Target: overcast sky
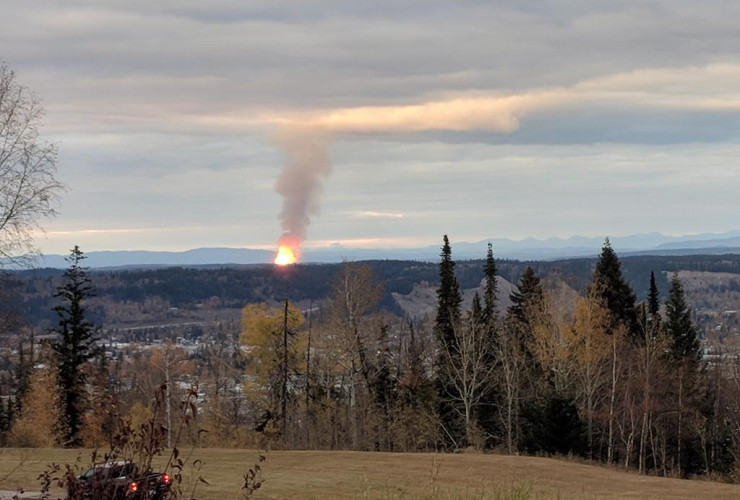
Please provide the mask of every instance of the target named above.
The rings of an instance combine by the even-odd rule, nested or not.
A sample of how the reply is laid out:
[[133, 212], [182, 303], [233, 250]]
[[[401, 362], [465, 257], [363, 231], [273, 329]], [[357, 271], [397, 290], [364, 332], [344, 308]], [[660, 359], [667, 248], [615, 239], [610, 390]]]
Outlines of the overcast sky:
[[43, 135], [59, 144], [59, 176], [70, 188], [40, 245], [47, 253], [62, 253], [76, 243], [86, 250], [139, 249], [179, 250], [207, 246], [272, 247], [280, 234], [281, 198], [273, 189], [284, 158], [275, 144], [276, 131], [287, 124], [327, 130], [333, 172], [325, 181], [320, 214], [310, 223], [307, 245], [408, 246], [437, 243], [445, 232], [453, 241], [528, 237], [620, 235], [654, 231], [677, 234], [740, 230], [740, 3], [715, 0], [600, 1], [596, 0], [439, 1], [243, 0], [72, 1], [26, 0], [6, 6], [0, 19], [0, 57], [18, 73], [18, 80], [41, 95], [47, 108]]

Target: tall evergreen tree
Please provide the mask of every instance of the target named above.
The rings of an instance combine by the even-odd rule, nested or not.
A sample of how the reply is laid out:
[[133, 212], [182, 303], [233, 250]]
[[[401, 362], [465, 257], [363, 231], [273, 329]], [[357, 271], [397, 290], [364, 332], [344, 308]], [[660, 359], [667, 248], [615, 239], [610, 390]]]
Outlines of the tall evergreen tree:
[[443, 240], [443, 244], [440, 256], [441, 258], [439, 266], [440, 285], [437, 294], [437, 308], [435, 324], [435, 332], [439, 341], [443, 342], [447, 345], [454, 341], [454, 329], [461, 317], [461, 309], [462, 299], [458, 281], [455, 275], [455, 263], [452, 259], [452, 254], [448, 236], [444, 235]]
[[607, 238], [603, 247], [593, 275], [593, 286], [598, 287], [599, 293], [606, 306], [610, 311], [614, 322], [624, 324], [635, 337], [641, 336], [640, 328], [637, 317], [636, 297], [632, 288], [623, 276], [620, 261]]
[[651, 271], [650, 284], [647, 306], [648, 305], [647, 313], [653, 318], [658, 317], [660, 310], [660, 302], [659, 293], [654, 272]]
[[511, 339], [501, 347], [508, 352], [508, 356], [500, 358], [503, 367], [507, 363], [509, 372], [514, 375], [504, 384], [503, 389], [505, 400], [500, 403], [498, 409], [506, 408], [507, 416], [506, 432], [509, 451], [514, 452], [522, 443], [526, 447], [532, 446], [526, 442], [532, 439], [527, 436], [533, 428], [543, 425], [543, 416], [540, 412], [540, 402], [549, 395], [541, 393], [542, 367], [532, 348], [534, 335], [532, 326], [545, 304], [545, 292], [541, 281], [532, 268], [528, 266], [515, 289], [510, 294], [511, 305], [507, 310], [504, 334]]
[[701, 358], [701, 348], [696, 330], [691, 319], [691, 312], [685, 297], [684, 289], [677, 274], [673, 274], [670, 283], [669, 297], [666, 303], [666, 315], [665, 330], [670, 340], [668, 352], [669, 358], [673, 362], [675, 389], [677, 393], [676, 402], [676, 432], [673, 436], [678, 475], [682, 475], [690, 467], [692, 448], [690, 444], [689, 435], [686, 431], [685, 416], [686, 410], [692, 408], [697, 409], [698, 397], [700, 389], [697, 385], [698, 379], [698, 364]]
[[[489, 241], [484, 268], [485, 281], [482, 311], [473, 319], [478, 320], [485, 333], [491, 339], [485, 359], [488, 366], [497, 366], [496, 349], [500, 334], [500, 328], [497, 310], [497, 288], [498, 288], [496, 263], [494, 258], [492, 245]], [[500, 395], [497, 387], [487, 391], [480, 401], [476, 416], [478, 424], [485, 435], [492, 436], [499, 434], [500, 428], [500, 416], [499, 403]], [[474, 302], [473, 311], [481, 305]]]
[[62, 299], [62, 303], [54, 308], [59, 318], [58, 325], [55, 331], [57, 338], [51, 345], [54, 352], [60, 388], [60, 430], [63, 437], [65, 446], [73, 447], [81, 445], [80, 432], [85, 401], [84, 395], [86, 379], [83, 368], [85, 364], [100, 353], [95, 344], [99, 337], [99, 329], [88, 320], [85, 301], [94, 295], [92, 284], [86, 269], [81, 265], [85, 255], [76, 245], [67, 259], [69, 266], [63, 276], [63, 283], [57, 290], [55, 297]]
[[497, 318], [496, 308], [497, 278], [497, 270], [492, 247], [492, 245], [489, 241], [488, 246], [486, 259], [484, 267], [485, 283], [483, 316], [488, 323], [495, 323]]
[[527, 319], [528, 310], [532, 305], [540, 303], [544, 295], [541, 280], [535, 273], [533, 269], [528, 266], [515, 290], [510, 294], [510, 298], [512, 305], [508, 308], [507, 313], [511, 318], [521, 323], [525, 323]]
[[666, 330], [671, 339], [670, 354], [676, 360], [698, 361], [701, 357], [701, 350], [697, 332], [692, 322], [690, 310], [686, 301], [684, 289], [677, 274], [674, 274], [671, 280], [669, 298], [666, 303]]
[[660, 315], [660, 296], [656, 281], [654, 272], [651, 271], [650, 285], [644, 321], [646, 325], [647, 330], [654, 339], [657, 335], [662, 323], [662, 319]]
[[455, 263], [452, 259], [451, 248], [447, 235], [444, 235], [439, 267], [440, 281], [440, 286], [437, 293], [437, 311], [434, 329], [437, 340], [440, 344], [440, 355], [437, 360], [437, 377], [436, 381], [438, 397], [437, 411], [443, 431], [442, 447], [450, 448], [459, 446], [464, 436], [464, 426], [451, 401], [456, 399], [457, 393], [454, 382], [444, 375], [449, 372], [447, 363], [453, 361], [443, 354], [455, 352], [457, 347], [455, 329], [460, 327], [462, 299], [458, 282], [455, 275]]

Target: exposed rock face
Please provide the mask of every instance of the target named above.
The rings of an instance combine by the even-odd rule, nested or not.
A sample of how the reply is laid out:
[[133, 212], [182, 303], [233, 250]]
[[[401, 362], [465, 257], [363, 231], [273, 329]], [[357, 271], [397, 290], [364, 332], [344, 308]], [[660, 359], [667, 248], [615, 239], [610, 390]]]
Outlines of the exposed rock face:
[[[397, 303], [410, 318], [415, 319], [433, 318], [436, 310], [437, 296], [436, 298], [437, 289], [425, 281], [415, 285], [411, 293], [404, 295], [396, 293], [392, 294]], [[498, 287], [497, 291], [498, 305], [499, 312], [503, 313], [511, 304], [509, 296], [515, 286], [501, 277], [498, 277]], [[474, 296], [476, 292], [480, 295], [482, 300], [485, 284], [482, 280], [478, 288], [470, 288], [463, 291], [463, 302], [462, 306], [463, 310], [470, 309]]]
[[[436, 311], [437, 289], [425, 281], [414, 286], [412, 292], [406, 295], [395, 293], [391, 294], [403, 311], [412, 319], [418, 320], [433, 319]], [[550, 275], [543, 280], [543, 285], [551, 298], [556, 316], [567, 320], [573, 316], [576, 297], [579, 295], [574, 289], [569, 286], [557, 275]], [[511, 306], [510, 293], [516, 289], [515, 285], [498, 276], [497, 301], [499, 314], [504, 315], [507, 308]], [[476, 292], [483, 298], [485, 283], [484, 279], [477, 288], [470, 288], [463, 291], [463, 300], [462, 309], [467, 311], [471, 308], [473, 299]]]

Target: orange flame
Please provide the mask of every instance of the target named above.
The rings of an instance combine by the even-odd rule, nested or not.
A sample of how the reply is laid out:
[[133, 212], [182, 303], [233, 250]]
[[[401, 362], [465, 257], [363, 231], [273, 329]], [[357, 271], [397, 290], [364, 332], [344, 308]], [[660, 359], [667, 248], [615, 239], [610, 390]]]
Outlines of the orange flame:
[[301, 257], [300, 248], [300, 240], [288, 233], [284, 233], [278, 241], [278, 251], [273, 262], [275, 265], [282, 266], [286, 266], [296, 264]]
[[274, 260], [274, 264], [280, 266], [285, 266], [295, 264], [297, 260], [293, 251], [291, 247], [282, 245], [278, 248], [278, 252]]

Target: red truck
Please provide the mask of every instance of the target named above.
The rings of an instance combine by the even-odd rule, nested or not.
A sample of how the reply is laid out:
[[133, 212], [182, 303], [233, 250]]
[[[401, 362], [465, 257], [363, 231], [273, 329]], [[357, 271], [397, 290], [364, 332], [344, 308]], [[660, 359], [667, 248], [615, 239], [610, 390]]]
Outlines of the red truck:
[[68, 484], [68, 500], [163, 500], [171, 489], [171, 478], [168, 474], [149, 471], [145, 472], [140, 471], [138, 465], [132, 462], [121, 461], [98, 464], [79, 476], [75, 482]]

